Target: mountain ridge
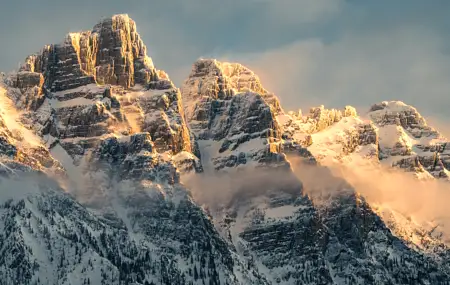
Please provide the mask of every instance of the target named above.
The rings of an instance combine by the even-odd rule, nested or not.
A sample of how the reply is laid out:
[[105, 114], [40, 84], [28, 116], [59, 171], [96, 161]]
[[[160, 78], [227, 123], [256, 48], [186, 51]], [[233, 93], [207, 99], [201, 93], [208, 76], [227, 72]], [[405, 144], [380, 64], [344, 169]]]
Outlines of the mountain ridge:
[[[411, 245], [395, 226], [390, 229], [366, 200], [344, 178], [333, 176], [326, 163], [389, 163], [429, 179], [447, 179], [448, 164], [445, 139], [429, 126], [415, 109], [399, 102], [384, 102], [371, 106], [370, 122], [362, 120], [349, 105], [342, 110], [312, 108], [307, 115], [284, 111], [275, 95], [264, 89], [257, 75], [239, 63], [225, 63], [212, 59], [200, 59], [193, 64], [192, 71], [180, 89], [175, 87], [166, 73], [155, 68], [136, 29], [136, 24], [126, 15], [116, 15], [99, 22], [92, 31], [69, 34], [62, 44], [46, 46], [39, 54], [28, 57], [20, 71], [6, 77], [1, 87], [11, 105], [1, 105], [6, 124], [1, 124], [1, 171], [4, 183], [26, 172], [41, 172], [57, 180], [56, 186], [41, 185], [36, 193], [13, 199], [3, 199], [2, 216], [0, 247], [4, 253], [0, 274], [7, 284], [113, 284], [412, 284], [449, 284], [448, 247], [438, 238], [434, 238], [436, 254]], [[320, 170], [320, 179], [333, 181], [334, 194], [327, 203], [319, 204], [321, 198], [307, 193], [311, 187], [295, 174], [290, 156]], [[227, 201], [201, 208], [198, 194], [209, 190], [213, 198], [220, 192], [232, 192]], [[32, 132], [38, 145], [29, 145], [28, 132]], [[13, 187], [6, 184], [5, 189], [12, 191]], [[188, 183], [191, 177], [199, 183]], [[235, 178], [236, 184], [226, 184]]]

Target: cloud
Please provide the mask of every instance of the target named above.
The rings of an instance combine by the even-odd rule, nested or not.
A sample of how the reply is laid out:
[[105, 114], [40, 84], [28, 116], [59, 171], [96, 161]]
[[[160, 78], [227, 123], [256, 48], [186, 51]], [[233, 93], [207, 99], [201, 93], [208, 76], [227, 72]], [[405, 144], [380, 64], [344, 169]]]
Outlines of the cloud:
[[275, 21], [287, 24], [287, 25], [296, 24], [301, 24], [319, 22], [326, 22], [341, 12], [345, 6], [345, 1], [341, 0], [266, 0], [254, 0], [252, 1], [259, 4], [262, 3], [266, 4], [265, 10], [268, 16], [267, 21]]
[[293, 157], [289, 157], [296, 175], [302, 182], [304, 186], [304, 192], [310, 196], [316, 204], [322, 204], [342, 193], [355, 191], [364, 197], [371, 206], [386, 209], [397, 212], [421, 226], [428, 229], [430, 224], [439, 226], [441, 231], [445, 234], [445, 238], [450, 242], [450, 213], [448, 209], [448, 202], [450, 198], [450, 183], [438, 180], [419, 181], [410, 173], [388, 167], [367, 166], [353, 167], [342, 164], [335, 164], [327, 167], [308, 165]]
[[247, 65], [259, 75], [265, 87], [278, 95], [285, 106], [306, 108], [312, 105], [324, 105], [340, 107], [347, 105], [366, 106], [366, 111], [371, 104], [384, 100], [401, 100], [416, 107], [427, 114], [446, 114], [448, 110], [444, 106], [450, 92], [450, 56], [443, 52], [443, 44], [439, 36], [431, 31], [416, 27], [410, 27], [370, 33], [366, 35], [347, 34], [332, 43], [326, 43], [320, 39], [301, 40], [288, 45], [261, 53], [234, 54], [222, 57], [229, 60], [238, 61]]
[[353, 167], [338, 163], [325, 166], [306, 164], [300, 158], [293, 156], [288, 156], [293, 170], [256, 169], [244, 168], [240, 171], [197, 174], [182, 176], [182, 181], [190, 190], [195, 201], [213, 212], [219, 211], [223, 208], [235, 207], [240, 203], [276, 193], [286, 193], [297, 197], [304, 194], [309, 196], [317, 208], [327, 207], [330, 201], [342, 195], [357, 193], [365, 199], [371, 207], [394, 212], [402, 216], [404, 220], [410, 220], [415, 226], [430, 229], [438, 226], [438, 231], [444, 234], [444, 239], [450, 243], [450, 213], [448, 209], [448, 202], [450, 198], [450, 184], [440, 180], [419, 181], [412, 174], [398, 169], [376, 165], [362, 165], [358, 167]]
[[[3, 203], [9, 200], [20, 200], [25, 198], [30, 195], [34, 195], [48, 191], [60, 191], [61, 189], [59, 183], [55, 180], [49, 177], [42, 173], [36, 172], [23, 172], [19, 170], [13, 174], [7, 176], [3, 175], [0, 178], [0, 203]], [[8, 166], [2, 165], [2, 168]]]
[[236, 171], [232, 170], [228, 172], [226, 171], [211, 173], [194, 174], [184, 175], [182, 181], [190, 190], [195, 201], [201, 205], [203, 205], [212, 210], [216, 210], [225, 207], [235, 206], [241, 202], [256, 197], [271, 193], [274, 191], [278, 193], [285, 193], [293, 195], [300, 195], [302, 190], [302, 184], [290, 170], [283, 168], [279, 169], [271, 168], [266, 169], [262, 168], [241, 168]]

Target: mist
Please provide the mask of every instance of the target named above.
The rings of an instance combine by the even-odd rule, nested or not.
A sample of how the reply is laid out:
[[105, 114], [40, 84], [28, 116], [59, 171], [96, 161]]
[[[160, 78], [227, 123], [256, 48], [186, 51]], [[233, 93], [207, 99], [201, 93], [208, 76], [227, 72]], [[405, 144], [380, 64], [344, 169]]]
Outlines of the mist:
[[450, 88], [447, 78], [450, 73], [450, 55], [441, 52], [444, 48], [441, 37], [436, 32], [417, 27], [398, 27], [398, 28], [365, 34], [345, 33], [336, 41], [328, 42], [320, 38], [310, 38], [301, 40], [262, 52], [234, 53], [218, 55], [219, 58], [243, 63], [258, 74], [264, 87], [274, 93], [280, 98], [282, 106], [289, 106], [293, 110], [300, 108], [304, 110], [324, 104], [331, 108], [341, 108], [346, 105], [361, 106], [367, 111], [372, 104], [387, 100], [399, 100], [416, 107], [425, 115], [449, 117], [444, 104]]
[[[59, 183], [55, 180], [43, 173], [37, 172], [25, 172], [19, 171], [20, 175], [15, 173], [11, 173], [6, 176], [4, 174], [0, 178], [0, 201], [5, 202], [9, 200], [17, 200], [24, 199], [30, 195], [35, 195], [44, 191], [60, 191], [61, 189]], [[7, 165], [0, 166], [7, 168]]]
[[207, 207], [212, 210], [216, 210], [223, 207], [227, 208], [237, 203], [247, 201], [253, 197], [264, 195], [269, 195], [275, 192], [282, 192], [289, 195], [298, 196], [302, 194], [302, 184], [292, 172], [287, 168], [276, 169], [264, 168], [242, 168], [237, 171], [194, 174], [190, 174], [182, 176], [182, 183], [188, 187], [195, 201], [199, 204]]
[[268, 168], [262, 169], [244, 170], [236, 172], [220, 172], [204, 174], [192, 174], [183, 176], [182, 181], [190, 190], [195, 201], [201, 205], [212, 211], [239, 205], [239, 203], [260, 196], [283, 192], [296, 197], [307, 195], [318, 209], [325, 209], [331, 200], [336, 198], [340, 195], [347, 195], [355, 192], [363, 197], [372, 208], [393, 211], [400, 214], [405, 218], [424, 229], [429, 229], [438, 226], [440, 231], [444, 234], [444, 239], [450, 240], [450, 212], [447, 207], [450, 200], [450, 184], [440, 180], [419, 180], [411, 172], [379, 165], [369, 165], [357, 167], [350, 167], [338, 163], [327, 166], [313, 165], [304, 163], [299, 157], [290, 156], [291, 170], [285, 169], [281, 171]]
[[390, 167], [386, 167], [379, 165], [370, 165], [358, 167], [351, 167], [338, 163], [328, 166], [318, 166], [306, 165], [298, 159], [290, 157], [295, 174], [304, 185], [304, 193], [310, 196], [315, 204], [326, 203], [327, 199], [331, 199], [336, 195], [350, 191], [354, 191], [363, 196], [372, 207], [379, 207], [400, 213], [406, 218], [425, 228], [431, 225], [439, 225], [447, 238], [450, 237], [450, 212], [447, 207], [450, 200], [450, 184], [441, 180], [419, 180], [412, 173]]

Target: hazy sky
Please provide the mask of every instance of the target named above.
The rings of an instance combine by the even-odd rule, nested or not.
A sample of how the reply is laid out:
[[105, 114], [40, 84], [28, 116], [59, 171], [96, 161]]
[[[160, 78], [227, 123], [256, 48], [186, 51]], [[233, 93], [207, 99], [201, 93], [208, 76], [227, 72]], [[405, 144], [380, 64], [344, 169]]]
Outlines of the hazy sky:
[[313, 105], [323, 104], [330, 107], [339, 107], [349, 104], [367, 109], [372, 103], [384, 100], [401, 100], [418, 108], [422, 113], [436, 117], [449, 117], [450, 97], [450, 4], [448, 0], [239, 0], [150, 0], [141, 1], [81, 0], [75, 1], [25, 0], [3, 1], [0, 11], [0, 70], [7, 71], [14, 69], [29, 54], [38, 51], [44, 44], [60, 42], [68, 31], [90, 30], [100, 18], [119, 13], [128, 13], [137, 23], [139, 31], [156, 66], [168, 72], [178, 86], [189, 73], [192, 64], [198, 57], [214, 57], [246, 64], [260, 75], [264, 86], [278, 95], [286, 109], [308, 108]]

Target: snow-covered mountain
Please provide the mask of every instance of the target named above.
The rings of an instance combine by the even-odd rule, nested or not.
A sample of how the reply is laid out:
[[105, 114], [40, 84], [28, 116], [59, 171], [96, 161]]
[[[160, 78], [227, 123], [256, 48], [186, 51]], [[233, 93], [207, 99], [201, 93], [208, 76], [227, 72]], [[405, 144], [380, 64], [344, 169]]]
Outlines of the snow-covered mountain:
[[[355, 109], [349, 106], [342, 110], [327, 110], [322, 106], [311, 109], [308, 115], [284, 111], [274, 95], [265, 90], [254, 73], [240, 64], [224, 63], [213, 60], [199, 60], [194, 65], [191, 73], [181, 90], [186, 112], [186, 121], [194, 133], [199, 144], [204, 173], [200, 175], [205, 182], [191, 184], [195, 187], [205, 188], [212, 185], [220, 190], [213, 191], [217, 196], [223, 189], [218, 184], [226, 184], [228, 179], [234, 180], [233, 187], [242, 190], [233, 192], [233, 197], [226, 197], [225, 203], [213, 204], [212, 214], [216, 227], [241, 256], [266, 276], [271, 284], [405, 284], [418, 282], [445, 283], [448, 279], [445, 267], [440, 256], [448, 254], [444, 242], [433, 239], [439, 249], [439, 257], [416, 250], [416, 244], [406, 245], [407, 240], [393, 234], [398, 227], [389, 230], [377, 208], [372, 208], [358, 192], [343, 178], [337, 177], [326, 166], [337, 162], [347, 165], [375, 165], [381, 162], [380, 137], [377, 123], [359, 118]], [[437, 268], [439, 277], [431, 277], [420, 264]], [[207, 181], [212, 172], [220, 173], [213, 180]], [[302, 163], [298, 170], [289, 161]], [[205, 195], [201, 193], [198, 200], [202, 201]], [[206, 199], [210, 204], [215, 200]], [[319, 197], [318, 193], [326, 193]]]
[[383, 208], [367, 200], [345, 176], [337, 176], [330, 167], [335, 166], [404, 169], [420, 178], [447, 180], [450, 160], [445, 138], [426, 124], [425, 119], [412, 107], [396, 101], [374, 104], [362, 117], [349, 105], [343, 110], [312, 108], [308, 114], [285, 111], [276, 96], [265, 89], [256, 74], [242, 64], [203, 59], [196, 61], [179, 90], [165, 72], [155, 68], [137, 31], [135, 22], [126, 15], [116, 15], [99, 22], [91, 31], [68, 34], [62, 43], [45, 46], [39, 53], [29, 56], [20, 70], [2, 77], [0, 89], [0, 284], [369, 284], [450, 284], [450, 257], [445, 234], [438, 235], [392, 208]]

